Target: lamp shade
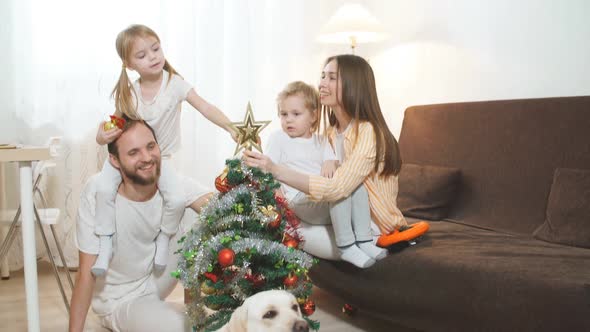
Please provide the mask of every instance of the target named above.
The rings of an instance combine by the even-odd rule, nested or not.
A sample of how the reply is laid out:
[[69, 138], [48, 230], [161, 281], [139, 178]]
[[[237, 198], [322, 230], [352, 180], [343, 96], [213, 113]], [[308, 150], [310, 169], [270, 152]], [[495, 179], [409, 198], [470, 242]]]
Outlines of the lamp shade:
[[328, 43], [349, 44], [353, 39], [355, 43], [365, 43], [383, 41], [388, 36], [379, 22], [366, 8], [359, 4], [345, 4], [336, 11], [322, 28], [317, 38], [317, 42]]

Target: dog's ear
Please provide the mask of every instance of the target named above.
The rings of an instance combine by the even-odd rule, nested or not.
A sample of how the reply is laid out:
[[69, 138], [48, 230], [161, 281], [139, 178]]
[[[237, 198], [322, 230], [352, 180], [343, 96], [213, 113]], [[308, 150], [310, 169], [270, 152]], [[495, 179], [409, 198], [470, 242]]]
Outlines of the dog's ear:
[[225, 325], [225, 329], [219, 331], [234, 332], [247, 332], [248, 308], [246, 300], [242, 305], [235, 310], [232, 315], [229, 322]]

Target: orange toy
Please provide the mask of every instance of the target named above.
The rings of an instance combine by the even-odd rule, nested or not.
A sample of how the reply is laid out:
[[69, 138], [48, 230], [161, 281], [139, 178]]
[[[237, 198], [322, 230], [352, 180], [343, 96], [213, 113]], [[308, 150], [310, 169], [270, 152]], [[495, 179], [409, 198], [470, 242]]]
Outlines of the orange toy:
[[409, 225], [409, 227], [400, 231], [399, 229], [395, 229], [392, 233], [385, 235], [380, 236], [377, 241], [377, 245], [381, 247], [388, 247], [394, 244], [401, 242], [410, 242], [421, 236], [429, 230], [429, 224], [424, 221], [419, 221], [419, 222]]

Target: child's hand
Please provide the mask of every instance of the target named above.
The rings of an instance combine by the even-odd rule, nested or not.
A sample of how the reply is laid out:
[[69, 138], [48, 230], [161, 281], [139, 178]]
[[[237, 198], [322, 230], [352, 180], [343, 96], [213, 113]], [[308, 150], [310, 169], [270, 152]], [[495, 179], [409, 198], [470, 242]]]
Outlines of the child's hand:
[[263, 171], [263, 172], [272, 173], [272, 169], [274, 165], [270, 157], [264, 155], [254, 151], [244, 150], [242, 159], [248, 166], [252, 167], [256, 167]]
[[106, 122], [104, 121], [100, 123], [96, 137], [96, 141], [99, 145], [103, 145], [108, 144], [112, 142], [118, 138], [121, 134], [122, 130], [117, 127], [110, 129], [105, 131], [104, 126]]
[[328, 160], [323, 163], [321, 169], [321, 176], [329, 178], [332, 178], [337, 168], [339, 163], [338, 160]]

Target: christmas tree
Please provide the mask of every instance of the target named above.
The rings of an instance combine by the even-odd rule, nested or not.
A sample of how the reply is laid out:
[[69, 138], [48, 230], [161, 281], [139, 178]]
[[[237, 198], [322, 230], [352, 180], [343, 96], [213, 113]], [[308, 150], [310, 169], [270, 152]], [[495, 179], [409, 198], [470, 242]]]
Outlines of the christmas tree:
[[308, 318], [315, 310], [315, 305], [311, 299], [312, 285], [307, 273], [315, 262], [314, 258], [298, 249], [301, 239], [297, 231], [299, 221], [284, 199], [274, 192], [280, 185], [271, 175], [245, 165], [238, 159], [228, 159], [223, 173], [216, 178], [215, 184], [218, 192], [203, 209], [195, 226], [181, 240], [179, 267], [175, 274], [189, 291], [191, 300], [187, 305], [187, 312], [196, 330], [215, 331], [228, 322], [234, 310], [240, 306], [247, 297], [261, 291], [276, 289], [288, 290], [297, 298], [304, 316], [312, 329], [318, 330], [319, 323]]
[[[307, 318], [316, 308], [310, 297], [313, 288], [307, 272], [317, 260], [297, 248], [302, 240], [297, 231], [299, 221], [284, 199], [274, 193], [281, 186], [271, 175], [245, 165], [238, 159], [228, 159], [223, 173], [214, 180], [218, 192], [200, 212], [196, 225], [180, 241], [181, 245], [178, 269], [175, 274], [189, 291], [189, 301], [187, 311], [195, 330], [216, 331], [229, 321], [234, 310], [240, 306], [247, 297], [264, 290], [283, 289], [289, 291], [297, 298], [303, 314], [312, 329], [319, 330], [319, 323]], [[230, 124], [237, 135], [236, 155], [240, 150], [256, 148], [261, 151], [259, 133], [270, 121], [255, 121], [249, 102], [244, 120]]]

